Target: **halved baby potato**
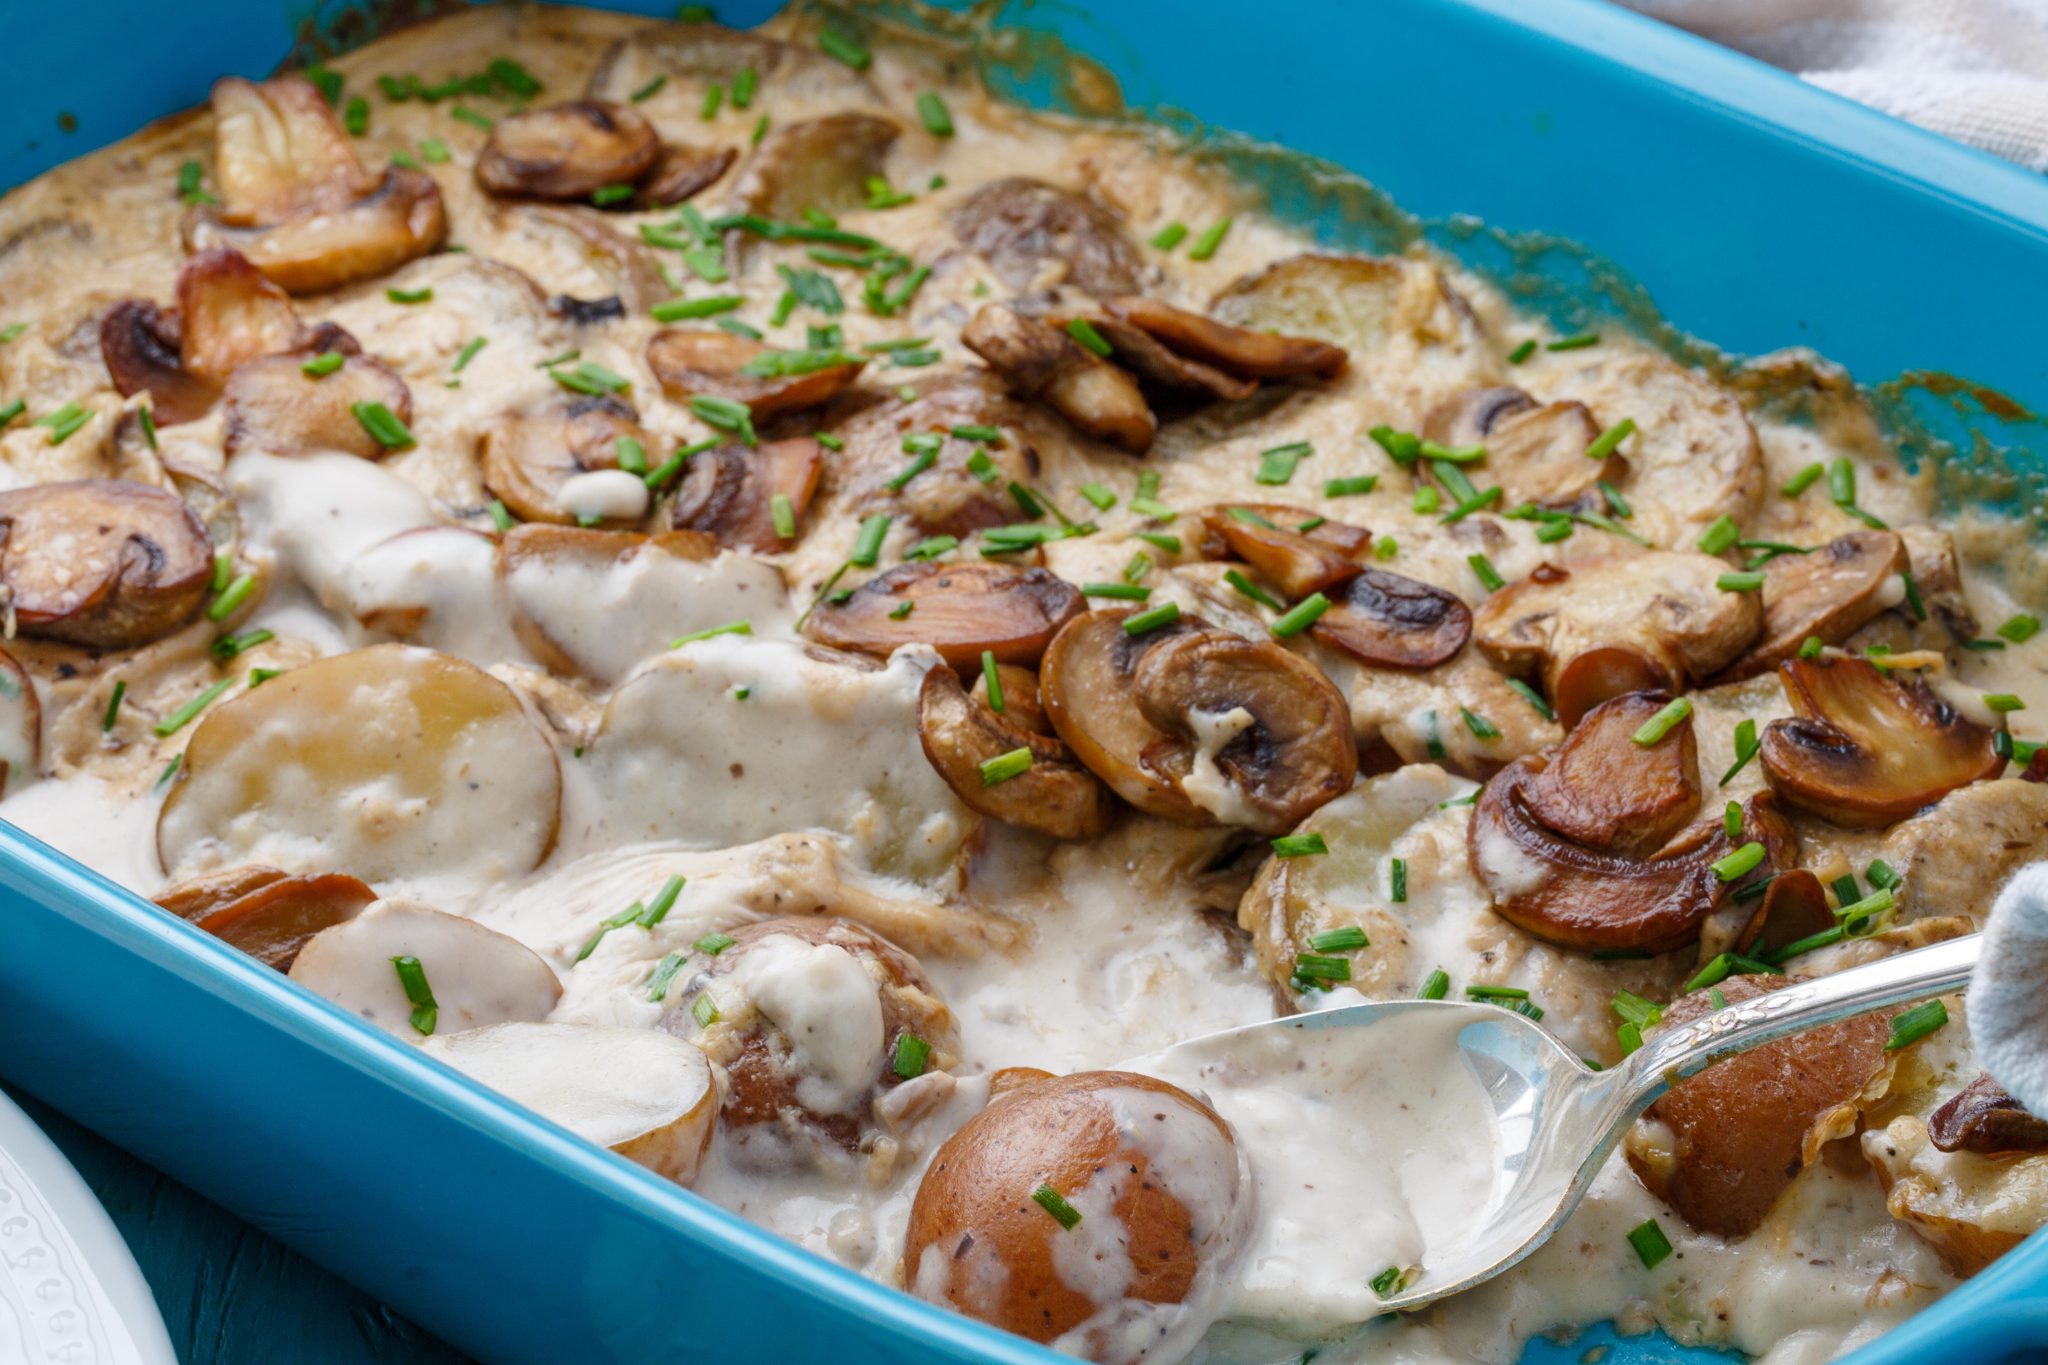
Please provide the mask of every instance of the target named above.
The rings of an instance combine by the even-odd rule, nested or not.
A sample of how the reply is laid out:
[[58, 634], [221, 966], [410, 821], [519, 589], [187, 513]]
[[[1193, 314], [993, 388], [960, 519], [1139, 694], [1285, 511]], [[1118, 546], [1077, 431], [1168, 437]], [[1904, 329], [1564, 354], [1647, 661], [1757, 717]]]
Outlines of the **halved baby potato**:
[[[547, 962], [517, 940], [468, 919], [415, 903], [385, 900], [313, 936], [299, 951], [288, 973], [292, 979], [335, 1004], [408, 1041], [417, 1042], [441, 1032], [457, 1032], [511, 1021], [541, 1021], [553, 1010], [561, 995], [560, 982]], [[430, 1000], [421, 995], [418, 981], [408, 982], [401, 959], [413, 959]]]
[[197, 725], [157, 825], [158, 850], [166, 870], [181, 876], [233, 863], [266, 863], [290, 870], [347, 867], [369, 879], [516, 876], [536, 866], [553, 845], [559, 812], [561, 780], [554, 747], [510, 688], [469, 663], [434, 651], [395, 644], [375, 646], [303, 665], [212, 708]]
[[718, 1090], [703, 1052], [679, 1038], [654, 1030], [536, 1022], [506, 1022], [455, 1032], [437, 1032], [422, 1045], [422, 1050], [563, 1127], [682, 1185], [693, 1183], [712, 1142], [718, 1110]]
[[120, 480], [81, 480], [23, 487], [0, 492], [0, 588], [4, 588], [6, 617], [22, 633], [98, 648], [130, 648], [163, 637], [193, 618], [214, 574], [214, 547], [197, 514], [181, 498], [154, 486]]

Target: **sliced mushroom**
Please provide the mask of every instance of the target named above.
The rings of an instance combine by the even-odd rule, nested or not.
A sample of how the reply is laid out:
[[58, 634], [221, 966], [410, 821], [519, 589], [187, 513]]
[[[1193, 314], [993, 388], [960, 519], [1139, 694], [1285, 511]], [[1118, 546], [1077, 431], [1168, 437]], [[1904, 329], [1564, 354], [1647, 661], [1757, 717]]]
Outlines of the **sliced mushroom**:
[[[1889, 1030], [1886, 1016], [1875, 1012], [1804, 1032], [1727, 1059], [1677, 1085], [1651, 1107], [1625, 1140], [1629, 1164], [1646, 1187], [1673, 1207], [1691, 1228], [1729, 1238], [1743, 1237], [1758, 1228], [1801, 1169], [1817, 1160], [1827, 1142], [1853, 1133], [1860, 1108], [1883, 1087], [1891, 1067], [1885, 1047]], [[1715, 1010], [1708, 990], [1682, 996], [1665, 1009], [1662, 1026], [1666, 1031], [1694, 1022]], [[1745, 975], [1728, 978], [1716, 988], [1728, 1003], [1741, 1003], [1780, 987], [1782, 981]]]
[[116, 303], [102, 319], [100, 330], [101, 354], [117, 391], [125, 396], [145, 392], [150, 393], [152, 417], [161, 427], [188, 422], [203, 416], [218, 395], [214, 388], [183, 369], [181, 358], [181, 322], [176, 312], [167, 312], [147, 300], [127, 299]]
[[1644, 690], [1613, 698], [1586, 714], [1545, 766], [1520, 789], [1530, 815], [1558, 835], [1585, 846], [1635, 858], [1647, 857], [1675, 837], [1698, 813], [1700, 798], [1696, 740], [1689, 714], [1652, 746], [1637, 745], [1632, 736], [1671, 700], [1668, 693]]
[[[567, 249], [594, 274], [606, 282], [626, 310], [637, 314], [674, 295], [664, 279], [661, 266], [642, 242], [628, 238], [582, 208], [537, 202], [502, 207], [497, 215], [500, 220], [547, 242], [547, 250]], [[559, 296], [549, 306], [558, 315], [567, 315]], [[592, 306], [610, 312], [602, 298]]]
[[[1745, 802], [1740, 837], [1729, 840], [1720, 814], [1689, 827], [1644, 857], [1622, 851], [1648, 845], [1647, 833], [1673, 821], [1687, 794], [1657, 790], [1655, 779], [1675, 780], [1673, 765], [1656, 750], [1686, 743], [1669, 737], [1648, 749], [1623, 742], [1633, 753], [1616, 753], [1612, 735], [1621, 728], [1601, 723], [1582, 746], [1586, 760], [1545, 783], [1544, 806], [1584, 835], [1612, 830], [1611, 847], [1586, 846], [1549, 827], [1536, 813], [1532, 791], [1563, 750], [1520, 758], [1487, 781], [1467, 833], [1471, 869], [1490, 893], [1494, 912], [1541, 940], [1581, 951], [1669, 952], [1696, 939], [1706, 918], [1733, 892], [1791, 862], [1792, 834], [1765, 791]], [[1758, 867], [1731, 882], [1722, 882], [1711, 865], [1749, 841], [1762, 842], [1766, 856]], [[1625, 801], [1610, 796], [1623, 774], [1595, 770], [1602, 752], [1642, 772], [1641, 782], [1631, 773]]]
[[354, 877], [335, 873], [289, 876], [274, 868], [243, 867], [176, 888], [157, 898], [157, 903], [266, 965], [287, 973], [304, 945], [317, 933], [354, 917], [378, 898], [374, 890]]
[[1945, 1152], [1969, 1151], [1985, 1156], [2048, 1151], [2048, 1122], [2030, 1111], [1986, 1073], [1945, 1102], [1928, 1119], [1928, 1135], [1936, 1148]]
[[[1952, 533], [1928, 524], [1902, 527], [1897, 532], [1903, 542], [1921, 605], [1955, 643], [1979, 637], [1979, 624], [1967, 597]], [[1910, 599], [1898, 603], [1892, 610], [1913, 616]]]
[[183, 877], [214, 867], [253, 862], [308, 871], [345, 866], [375, 882], [430, 876], [467, 879], [522, 875], [539, 863], [554, 843], [562, 783], [552, 744], [511, 688], [466, 661], [430, 650], [387, 643], [307, 663], [211, 706], [197, 723], [159, 818], [156, 843], [166, 871]]
[[1213, 823], [1212, 815], [1183, 792], [1179, 774], [1147, 761], [1150, 756], [1185, 755], [1186, 745], [1148, 720], [1138, 703], [1136, 673], [1147, 653], [1183, 635], [1212, 631], [1207, 623], [1189, 615], [1135, 637], [1122, 628], [1131, 611], [1093, 611], [1074, 617], [1054, 635], [1040, 667], [1040, 694], [1049, 721], [1077, 758], [1126, 801], [1149, 814], [1189, 826]]
[[1222, 823], [1244, 825], [1269, 835], [1291, 830], [1313, 811], [1348, 790], [1357, 776], [1357, 751], [1344, 696], [1315, 665], [1268, 640], [1250, 640], [1221, 631], [1199, 631], [1176, 636], [1144, 654], [1133, 671], [1138, 711], [1155, 727], [1178, 742], [1140, 754], [1145, 766], [1175, 776], [1183, 794]]
[[815, 438], [806, 436], [766, 442], [751, 449], [736, 443], [700, 453], [691, 460], [671, 502], [667, 520], [672, 529], [705, 532], [725, 547], [765, 553], [792, 548], [774, 526], [774, 497], [779, 494], [787, 498], [799, 528], [820, 481], [823, 449]]
[[251, 449], [287, 456], [323, 451], [342, 451], [366, 459], [379, 459], [388, 452], [356, 416], [357, 405], [374, 402], [385, 406], [402, 424], [412, 421], [411, 393], [403, 380], [382, 363], [362, 356], [348, 357], [336, 371], [318, 377], [307, 374], [301, 357], [285, 355], [250, 362], [237, 369], [226, 388], [226, 449], [229, 455]]
[[1342, 372], [1349, 360], [1345, 350], [1328, 342], [1238, 327], [1151, 299], [1136, 296], [1112, 299], [1105, 305], [1110, 313], [1142, 330], [1176, 353], [1231, 374], [1251, 379], [1330, 378]]
[[780, 126], [763, 138], [743, 165], [733, 194], [742, 211], [777, 220], [794, 220], [806, 210], [831, 214], [867, 206], [869, 180], [885, 174], [887, 155], [901, 133], [896, 122], [866, 113], [843, 112]]
[[238, 227], [269, 226], [294, 218], [340, 210], [372, 191], [375, 181], [361, 166], [345, 128], [319, 90], [302, 77], [286, 76], [259, 83], [226, 76], [215, 83], [211, 96], [216, 142], [214, 177], [221, 191], [220, 222]]
[[1130, 295], [1138, 289], [1144, 260], [1127, 236], [1120, 217], [1090, 200], [1030, 178], [1014, 177], [995, 181], [976, 191], [951, 212], [949, 222], [954, 234], [967, 248], [985, 259], [1004, 283], [1016, 291], [1049, 289], [1065, 283], [1099, 299]]
[[[952, 669], [942, 665], [928, 671], [919, 698], [918, 733], [927, 758], [963, 803], [980, 814], [1059, 839], [1090, 839], [1107, 828], [1116, 804], [1108, 788], [1076, 760], [1064, 743], [1018, 724], [969, 696]], [[1031, 753], [1031, 765], [1018, 775], [990, 784], [983, 775], [985, 764], [1022, 747]]]
[[[639, 424], [638, 413], [624, 401], [609, 395], [592, 395], [553, 403], [539, 410], [502, 417], [485, 430], [480, 443], [482, 476], [486, 487], [523, 520], [572, 525], [577, 519], [563, 499], [565, 485], [585, 472], [616, 469], [620, 439], [633, 439], [652, 450], [656, 440]], [[639, 516], [624, 519], [638, 523]]]
[[1736, 950], [1752, 956], [1769, 955], [1810, 936], [1833, 928], [1836, 922], [1820, 879], [1806, 868], [1787, 868], [1774, 875], [1756, 910], [1736, 939]]
[[[465, 918], [413, 903], [385, 900], [313, 936], [300, 950], [288, 973], [292, 979], [342, 1008], [407, 1041], [515, 1021], [536, 1022], [546, 1018], [561, 997], [561, 985], [549, 964], [519, 941]], [[430, 1010], [412, 998], [394, 959], [415, 959], [434, 1003]]]
[[[947, 564], [917, 563], [898, 565], [862, 585], [842, 605], [822, 604], [808, 618], [803, 633], [821, 644], [884, 658], [906, 644], [928, 643], [954, 668], [978, 668], [985, 650], [999, 662], [1034, 667], [1059, 629], [1084, 611], [1079, 591], [1044, 569], [988, 563]], [[898, 614], [904, 601], [915, 604], [907, 614]]]
[[1899, 535], [1889, 531], [1865, 530], [1848, 533], [1806, 554], [1780, 554], [1766, 563], [1762, 592], [1764, 622], [1761, 636], [1729, 669], [1730, 678], [1750, 677], [1768, 671], [1797, 654], [1806, 639], [1817, 637], [1826, 645], [1839, 645], [1892, 604], [1892, 594], [1904, 595], [1900, 576], [1909, 568], [1905, 545]]
[[1208, 558], [1228, 558], [1235, 552], [1230, 544], [1205, 525], [1212, 513], [1227, 516], [1254, 526], [1264, 522], [1280, 529], [1294, 531], [1351, 559], [1363, 560], [1371, 545], [1371, 533], [1366, 529], [1327, 518], [1308, 509], [1285, 504], [1256, 502], [1232, 502], [1202, 509], [1206, 533], [1200, 550]]
[[1106, 313], [1089, 313], [1071, 317], [1057, 316], [1047, 319], [1055, 326], [1064, 329], [1074, 320], [1086, 321], [1110, 346], [1112, 361], [1145, 382], [1185, 394], [1224, 400], [1241, 400], [1258, 391], [1256, 383], [1175, 353], [1141, 328]]
[[641, 183], [632, 203], [635, 208], [665, 207], [688, 201], [718, 181], [738, 158], [737, 149], [730, 147], [709, 148], [687, 143], [665, 143], [654, 167]]
[[688, 1186], [696, 1177], [712, 1143], [718, 1109], [718, 1089], [703, 1052], [680, 1038], [651, 1029], [536, 1022], [508, 1022], [454, 1032], [436, 1032], [421, 1049], [550, 1120], [669, 1179]]
[[[1002, 701], [1001, 712], [1003, 719], [1011, 724], [1040, 735], [1050, 735], [1054, 733], [1041, 701], [1038, 676], [1033, 670], [1010, 664], [998, 664], [996, 668], [997, 684]], [[985, 668], [974, 674], [970, 695], [978, 705], [991, 706], [992, 699]]]
[[819, 406], [834, 398], [851, 385], [868, 362], [860, 357], [833, 355], [829, 362], [792, 374], [777, 366], [780, 355], [765, 344], [717, 330], [669, 328], [656, 332], [646, 347], [646, 361], [665, 390], [680, 401], [696, 395], [709, 395], [745, 403], [758, 423], [783, 413]]
[[1622, 693], [1654, 686], [1679, 691], [1720, 671], [1757, 637], [1763, 613], [1754, 593], [1722, 591], [1716, 582], [1728, 567], [1722, 559], [1692, 552], [1656, 550], [1577, 561], [1567, 568], [1544, 564], [1526, 578], [1491, 594], [1474, 615], [1479, 648], [1513, 672], [1537, 671], [1561, 718], [1570, 726], [1591, 707]]
[[1779, 679], [1795, 716], [1771, 722], [1764, 730], [1759, 754], [1769, 783], [1787, 803], [1848, 828], [1887, 826], [1973, 782], [1998, 777], [2006, 764], [1994, 748], [1994, 731], [1967, 718], [1923, 680], [1884, 672], [1860, 658], [1794, 659], [1779, 665]]
[[1003, 375], [1019, 393], [1040, 398], [1081, 431], [1139, 453], [1150, 447], [1158, 424], [1131, 375], [1107, 362], [1062, 331], [1001, 304], [987, 304], [978, 311], [961, 333], [961, 342]]
[[[1314, 592], [1330, 592], [1364, 572], [1364, 566], [1350, 553], [1325, 539], [1284, 527], [1304, 523], [1313, 517], [1280, 526], [1259, 524], [1232, 513], [1233, 507], [1204, 508], [1200, 516], [1209, 538], [1220, 542], [1230, 555], [1245, 562], [1274, 584], [1287, 599], [1298, 599]], [[1363, 550], [1370, 542], [1370, 534], [1357, 528], [1346, 528], [1357, 532], [1358, 548]]]
[[426, 172], [393, 166], [369, 194], [342, 209], [289, 219], [269, 227], [242, 228], [224, 224], [204, 208], [195, 210], [185, 224], [186, 245], [194, 251], [227, 246], [247, 257], [267, 278], [292, 294], [316, 293], [382, 275], [441, 246], [447, 234], [446, 212], [436, 183]]
[[[948, 373], [914, 383], [910, 403], [872, 403], [834, 428], [845, 449], [833, 458], [833, 481], [851, 506], [863, 512], [884, 511], [905, 517], [921, 534], [965, 537], [976, 530], [1015, 522], [1019, 507], [1009, 491], [1010, 482], [1033, 485], [1039, 472], [1039, 444], [1072, 437], [1057, 418], [1010, 395], [998, 376], [978, 368]], [[902, 442], [911, 435], [941, 440], [931, 465], [898, 486], [910, 459]], [[992, 428], [1001, 434], [992, 442], [951, 435], [955, 429]], [[977, 451], [987, 456], [989, 478], [981, 476]]]
[[1496, 386], [1462, 390], [1441, 401], [1425, 418], [1420, 435], [1447, 447], [1485, 446], [1488, 476], [1499, 483], [1510, 506], [1531, 503], [1552, 507], [1571, 507], [1594, 495], [1601, 480], [1617, 483], [1628, 475], [1628, 462], [1615, 452], [1598, 461], [1587, 458], [1587, 451], [1601, 431], [1585, 404], [1566, 400], [1543, 405], [1516, 387]]
[[574, 100], [500, 116], [474, 163], [478, 184], [494, 195], [582, 201], [603, 187], [636, 183], [656, 167], [662, 148], [653, 126], [629, 107], [595, 100]]
[[1209, 309], [1211, 320], [1252, 331], [1319, 340], [1354, 356], [1381, 355], [1393, 374], [1412, 362], [1432, 392], [1477, 383], [1497, 369], [1492, 348], [1469, 303], [1453, 288], [1441, 269], [1430, 262], [1400, 258], [1307, 254], [1284, 259], [1231, 284], [1216, 297]]
[[1332, 606], [1309, 629], [1314, 639], [1371, 665], [1409, 670], [1428, 669], [1449, 661], [1461, 651], [1472, 632], [1472, 612], [1458, 596], [1422, 582], [1376, 568], [1366, 568], [1332, 595]]
[[197, 515], [179, 497], [148, 485], [114, 480], [84, 480], [31, 486], [0, 492], [0, 587], [4, 587], [6, 614], [22, 633], [99, 648], [128, 648], [158, 639], [185, 624], [196, 611], [214, 574], [214, 547]]

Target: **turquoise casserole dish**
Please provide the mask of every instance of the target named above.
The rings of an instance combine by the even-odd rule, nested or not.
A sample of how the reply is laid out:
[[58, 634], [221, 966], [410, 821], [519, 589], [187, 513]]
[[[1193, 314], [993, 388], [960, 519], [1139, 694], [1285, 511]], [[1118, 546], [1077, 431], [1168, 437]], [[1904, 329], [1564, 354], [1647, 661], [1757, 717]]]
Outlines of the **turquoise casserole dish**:
[[[1345, 246], [1419, 232], [1574, 324], [1611, 310], [1747, 353], [1809, 344], [1868, 384], [1921, 375], [1882, 394], [1913, 460], [1946, 443], [2020, 471], [1995, 486], [2014, 512], [2039, 518], [2036, 404], [2048, 401], [2048, 357], [2032, 324], [2048, 312], [2048, 184], [1594, 0], [1386, 0], [1270, 6], [1253, 14], [1212, 0], [1121, 0], [1096, 6], [1013, 5], [996, 20], [1051, 35], [1109, 69], [1134, 107], [1182, 109], [1203, 123], [1291, 147], [1363, 174], [1416, 219], [1371, 215], [1283, 176], [1275, 200]], [[488, 1361], [704, 1360], [1050, 1361], [1049, 1353], [863, 1281], [506, 1104], [9, 827], [0, 827], [0, 1073]], [[14, 59], [0, 130], [0, 185], [11, 185], [202, 98], [218, 73], [264, 74], [300, 35], [347, 28], [345, 6], [226, 0], [178, 16], [175, 43], [107, 42], [108, 35], [163, 33], [164, 13], [137, 0], [98, 0], [73, 12], [15, 6], [0, 14], [0, 40]], [[1853, 1360], [1863, 1365], [1936, 1359], [2038, 1359], [2048, 1352], [2048, 1243], [2039, 1236]], [[1563, 1348], [1537, 1343], [1530, 1360], [1574, 1360], [1598, 1341], [1618, 1365], [1696, 1357], [1661, 1340], [1598, 1335]], [[722, 18], [749, 25], [774, 11], [768, 0], [725, 0]], [[1053, 94], [1020, 76], [1021, 98]]]

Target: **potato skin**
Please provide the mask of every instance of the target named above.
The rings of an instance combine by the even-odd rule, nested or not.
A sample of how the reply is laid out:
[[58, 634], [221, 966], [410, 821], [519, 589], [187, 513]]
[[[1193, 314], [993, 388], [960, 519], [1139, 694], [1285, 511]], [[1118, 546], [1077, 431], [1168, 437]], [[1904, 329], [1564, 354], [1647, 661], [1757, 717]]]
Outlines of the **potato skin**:
[[[1231, 1202], [1241, 1198], [1241, 1178], [1232, 1131], [1206, 1104], [1168, 1083], [1130, 1072], [1089, 1072], [1010, 1085], [938, 1150], [919, 1187], [908, 1224], [902, 1273], [910, 1292], [1036, 1341], [1053, 1342], [1108, 1307], [1062, 1280], [1056, 1263], [1060, 1239], [1082, 1234], [1065, 1228], [1031, 1196], [1043, 1184], [1075, 1202], [1100, 1172], [1125, 1164], [1132, 1174], [1112, 1206], [1134, 1272], [1125, 1300], [1168, 1306], [1186, 1301], [1204, 1260], [1220, 1254], [1227, 1229], [1198, 1230], [1183, 1191], [1170, 1190], [1145, 1153], [1121, 1133], [1111, 1091], [1157, 1099], [1156, 1118], [1208, 1125], [1228, 1160]], [[1090, 1342], [1090, 1355], [1094, 1355], [1107, 1344]]]

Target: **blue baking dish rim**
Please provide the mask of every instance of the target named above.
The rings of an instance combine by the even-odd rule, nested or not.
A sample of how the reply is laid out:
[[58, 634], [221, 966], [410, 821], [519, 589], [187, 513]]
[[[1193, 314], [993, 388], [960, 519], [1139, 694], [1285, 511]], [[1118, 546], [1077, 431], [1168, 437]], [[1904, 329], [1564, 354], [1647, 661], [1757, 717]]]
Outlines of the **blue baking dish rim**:
[[[463, 1078], [309, 996], [11, 828], [0, 832], [0, 851], [13, 857], [0, 879], [89, 929], [329, 1054], [348, 1057], [367, 1076], [409, 1092], [523, 1154], [573, 1174], [581, 1184], [714, 1242], [752, 1269], [908, 1334], [929, 1347], [969, 1352], [984, 1360], [1051, 1360], [1047, 1352], [892, 1294], [518, 1111]], [[1383, 0], [1391, 10], [1476, 12], [1496, 24], [1533, 31], [1591, 58], [1616, 61], [1722, 115], [1749, 122], [1964, 212], [1984, 216], [2048, 246], [2048, 189], [2033, 177], [1629, 14], [1586, 0], [1549, 0], [1540, 6], [1493, 0]], [[2048, 1245], [2039, 1237], [1853, 1358], [1862, 1365], [1988, 1353], [2048, 1343], [2048, 1302], [2040, 1298], [2048, 1270]], [[34, 82], [58, 70], [75, 98], [86, 71], [59, 63], [28, 64], [13, 94], [27, 107], [49, 107], [58, 99], [39, 100]], [[1170, 66], [1176, 38], [1169, 24], [1148, 35], [1147, 52], [1158, 66]], [[774, 6], [742, 2], [721, 7], [736, 21], [753, 22]], [[131, 123], [94, 140], [113, 140], [164, 105], [131, 109]], [[277, 51], [271, 35], [263, 35], [262, 55], [249, 58], [252, 73]], [[30, 8], [22, 5], [0, 20], [0, 42]], [[113, 106], [142, 95], [119, 85], [106, 92]], [[1143, 97], [1135, 70], [1117, 69]], [[53, 161], [77, 154], [57, 141]], [[1552, 1349], [1538, 1342], [1531, 1358]], [[2022, 382], [2014, 392], [2040, 391]]]

